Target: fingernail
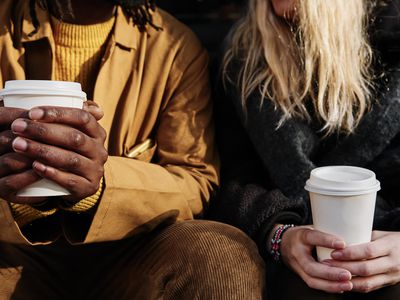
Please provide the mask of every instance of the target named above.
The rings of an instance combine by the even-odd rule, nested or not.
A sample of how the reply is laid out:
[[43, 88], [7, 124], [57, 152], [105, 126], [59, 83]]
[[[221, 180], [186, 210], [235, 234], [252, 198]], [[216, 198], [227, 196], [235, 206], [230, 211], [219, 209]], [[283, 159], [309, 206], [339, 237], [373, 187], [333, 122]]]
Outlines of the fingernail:
[[14, 150], [17, 151], [26, 151], [26, 150], [28, 146], [27, 141], [19, 137], [18, 137], [13, 141], [12, 145]]
[[33, 120], [38, 120], [42, 119], [44, 115], [44, 111], [42, 109], [36, 108], [34, 108], [29, 111], [29, 118]]
[[38, 171], [41, 172], [45, 172], [46, 170], [46, 166], [36, 161], [33, 164], [33, 168]]
[[343, 272], [339, 273], [339, 280], [342, 281], [347, 281], [351, 280], [351, 275], [347, 272]]
[[336, 240], [335, 242], [334, 240], [333, 247], [336, 248], [344, 248], [345, 246], [345, 242], [340, 240]]
[[104, 114], [103, 110], [99, 107], [95, 106], [91, 106], [90, 109], [91, 110], [96, 113], [100, 114]]
[[16, 120], [12, 123], [11, 128], [14, 133], [20, 133], [24, 131], [27, 127], [27, 123], [21, 120]]
[[339, 251], [334, 251], [331, 253], [331, 257], [335, 259], [339, 259], [343, 257], [343, 253]]
[[341, 283], [343, 284], [339, 284], [341, 285], [339, 286], [342, 291], [349, 291], [353, 288], [352, 287], [350, 283]]

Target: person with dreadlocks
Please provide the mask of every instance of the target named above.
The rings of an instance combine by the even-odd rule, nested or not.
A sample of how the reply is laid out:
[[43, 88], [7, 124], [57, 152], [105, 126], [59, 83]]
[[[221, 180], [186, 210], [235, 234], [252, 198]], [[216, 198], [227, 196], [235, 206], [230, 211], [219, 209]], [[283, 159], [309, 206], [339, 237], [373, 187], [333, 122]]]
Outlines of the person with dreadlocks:
[[[263, 263], [253, 242], [241, 231], [220, 223], [193, 219], [201, 215], [218, 183], [218, 160], [213, 143], [213, 132], [206, 52], [188, 29], [148, 0], [2, 0], [0, 6], [0, 89], [6, 81], [17, 79], [78, 81], [93, 101], [88, 101], [83, 110], [57, 107], [38, 107], [28, 111], [0, 106], [0, 299], [261, 299], [264, 282]], [[42, 178], [47, 178], [66, 188], [72, 194], [64, 197], [33, 198], [17, 196], [18, 190]]]

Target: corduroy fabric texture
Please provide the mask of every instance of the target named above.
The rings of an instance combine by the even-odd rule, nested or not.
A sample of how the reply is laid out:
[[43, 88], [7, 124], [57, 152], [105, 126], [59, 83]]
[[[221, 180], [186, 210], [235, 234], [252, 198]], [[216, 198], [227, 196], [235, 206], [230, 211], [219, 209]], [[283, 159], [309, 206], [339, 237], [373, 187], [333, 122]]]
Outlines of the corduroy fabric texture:
[[206, 221], [185, 221], [152, 231], [152, 233], [114, 242], [80, 245], [73, 246], [62, 240], [49, 245], [34, 247], [4, 243], [0, 243], [0, 299], [111, 299], [128, 300], [143, 299], [149, 300], [158, 299], [170, 300], [183, 299], [208, 299], [245, 300], [262, 299], [265, 283], [264, 264], [258, 253], [256, 245], [240, 230], [225, 224]]

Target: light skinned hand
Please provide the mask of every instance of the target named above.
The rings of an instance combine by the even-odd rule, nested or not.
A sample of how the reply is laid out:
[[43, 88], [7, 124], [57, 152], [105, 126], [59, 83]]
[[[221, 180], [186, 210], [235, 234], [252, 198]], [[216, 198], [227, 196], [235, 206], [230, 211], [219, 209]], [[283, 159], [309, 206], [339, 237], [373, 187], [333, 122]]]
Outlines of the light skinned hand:
[[97, 122], [103, 115], [102, 111], [93, 102], [87, 102], [83, 110], [74, 108], [56, 107], [38, 107], [30, 110], [27, 118], [20, 118], [14, 121], [11, 126], [13, 134], [18, 137], [13, 140], [12, 147], [15, 152], [34, 160], [33, 169], [39, 176], [54, 181], [68, 190], [72, 195], [64, 198], [72, 202], [76, 202], [95, 193], [99, 187], [100, 180], [104, 173], [104, 165], [108, 156], [104, 143], [106, 136], [105, 130]]
[[350, 271], [354, 275], [358, 275], [352, 278], [353, 291], [357, 292], [366, 293], [388, 286], [396, 284], [400, 282], [400, 232], [392, 232], [374, 231], [372, 235], [372, 242], [359, 245], [351, 246], [338, 251], [334, 251], [331, 255], [333, 259], [323, 262], [335, 267], [344, 268]]
[[344, 268], [330, 266], [316, 261], [312, 255], [313, 249], [317, 246], [325, 247], [339, 250], [345, 248], [345, 243], [341, 238], [318, 231], [309, 226], [299, 226], [288, 229], [283, 236], [281, 244], [281, 249], [282, 259], [285, 264], [300, 276], [307, 285], [311, 288], [324, 291], [330, 293], [341, 293], [352, 290], [353, 286], [351, 279], [351, 273]]

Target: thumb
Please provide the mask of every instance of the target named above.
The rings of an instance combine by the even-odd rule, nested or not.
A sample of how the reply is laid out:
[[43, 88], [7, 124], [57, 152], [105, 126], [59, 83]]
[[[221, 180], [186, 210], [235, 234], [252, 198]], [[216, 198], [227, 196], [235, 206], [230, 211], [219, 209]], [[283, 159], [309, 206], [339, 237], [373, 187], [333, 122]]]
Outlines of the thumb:
[[93, 101], [89, 100], [84, 102], [84, 106], [83, 109], [88, 112], [98, 121], [104, 116], [104, 112], [103, 111], [98, 105], [98, 104]]

